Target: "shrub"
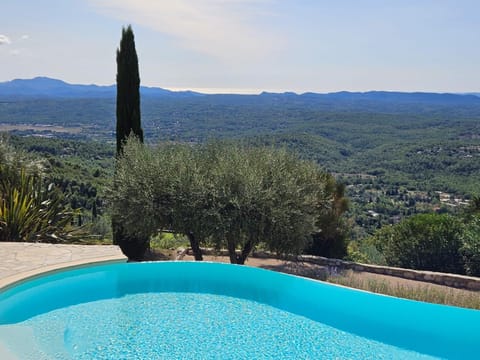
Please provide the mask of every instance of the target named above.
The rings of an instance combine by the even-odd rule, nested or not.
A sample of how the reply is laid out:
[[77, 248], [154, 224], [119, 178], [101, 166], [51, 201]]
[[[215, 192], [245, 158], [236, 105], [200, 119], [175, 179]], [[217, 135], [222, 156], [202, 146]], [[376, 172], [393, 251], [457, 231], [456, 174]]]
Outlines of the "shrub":
[[457, 273], [464, 273], [461, 255], [459, 250], [461, 246], [464, 226], [460, 219], [447, 214], [420, 214], [409, 218], [393, 226], [386, 226], [377, 231], [369, 242], [373, 243], [385, 258], [388, 265], [413, 269]]
[[61, 193], [56, 189], [51, 186], [47, 186], [43, 184], [41, 179], [32, 175], [28, 175], [22, 170], [15, 182], [3, 182], [0, 194], [0, 241], [59, 241], [67, 239], [67, 233], [66, 228], [71, 222], [74, 216], [74, 212], [68, 209]]
[[387, 265], [384, 257], [373, 244], [371, 244], [365, 241], [351, 241], [348, 245], [347, 250], [348, 254], [346, 258], [347, 260], [366, 264]]
[[471, 222], [466, 225], [465, 231], [463, 235], [463, 241], [460, 250], [462, 257], [466, 274], [472, 276], [480, 276], [480, 217], [476, 216]]
[[62, 193], [51, 184], [46, 184], [39, 174], [41, 168], [39, 163], [30, 160], [22, 154], [14, 151], [2, 137], [0, 144], [0, 241], [61, 241], [67, 239], [68, 233], [67, 229], [73, 218], [75, 213], [69, 209]]

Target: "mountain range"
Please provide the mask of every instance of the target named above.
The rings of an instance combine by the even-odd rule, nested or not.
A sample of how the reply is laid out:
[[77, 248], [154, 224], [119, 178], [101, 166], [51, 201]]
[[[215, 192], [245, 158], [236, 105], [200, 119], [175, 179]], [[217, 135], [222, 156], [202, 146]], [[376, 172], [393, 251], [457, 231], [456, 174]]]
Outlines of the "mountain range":
[[[105, 86], [93, 85], [86, 85], [70, 84], [61, 80], [44, 77], [36, 77], [32, 79], [17, 79], [5, 82], [0, 82], [0, 97], [45, 98], [107, 98], [116, 96], [116, 85]], [[195, 96], [200, 94], [190, 91], [182, 91], [176, 92], [160, 88], [141, 86], [141, 95], [146, 96], [158, 97], [161, 96]]]
[[[297, 94], [292, 92], [278, 93], [263, 92], [258, 95], [208, 95], [191, 91], [172, 91], [162, 88], [141, 86], [141, 96], [156, 98], [162, 97], [177, 98], [213, 96], [220, 97], [244, 97], [267, 98], [273, 100], [300, 100], [304, 102], [323, 100], [349, 102], [409, 103], [432, 103], [455, 104], [480, 103], [480, 93], [461, 94], [447, 93], [412, 92], [374, 91], [362, 92], [351, 92], [345, 91], [321, 94], [312, 92]], [[0, 82], [0, 99], [25, 98], [66, 98], [70, 99], [81, 98], [114, 98], [116, 94], [116, 85], [107, 86], [70, 84], [61, 80], [44, 77], [36, 77], [32, 79], [17, 79], [5, 82]]]

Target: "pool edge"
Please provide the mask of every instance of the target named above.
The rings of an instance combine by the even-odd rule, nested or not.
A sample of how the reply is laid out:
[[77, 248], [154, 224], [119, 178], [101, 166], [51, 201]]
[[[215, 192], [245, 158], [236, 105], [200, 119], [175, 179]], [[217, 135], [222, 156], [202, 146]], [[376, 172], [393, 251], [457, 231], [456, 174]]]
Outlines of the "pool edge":
[[38, 277], [54, 273], [60, 271], [71, 270], [88, 266], [115, 263], [120, 263], [127, 262], [127, 258], [122, 255], [113, 255], [115, 256], [110, 256], [79, 260], [39, 267], [35, 269], [23, 272], [0, 279], [0, 293], [5, 291], [26, 281], [32, 280]]

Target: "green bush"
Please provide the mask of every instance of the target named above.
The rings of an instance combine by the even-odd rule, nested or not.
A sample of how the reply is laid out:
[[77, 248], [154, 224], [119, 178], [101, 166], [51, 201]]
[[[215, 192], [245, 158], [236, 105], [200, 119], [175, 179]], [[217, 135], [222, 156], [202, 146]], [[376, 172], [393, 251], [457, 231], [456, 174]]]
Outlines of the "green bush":
[[175, 234], [162, 232], [150, 239], [151, 247], [153, 250], [154, 248], [161, 249], [175, 249], [181, 247], [188, 247], [188, 239], [184, 236], [179, 234]]
[[475, 216], [472, 221], [468, 223], [465, 229], [463, 236], [463, 243], [460, 249], [463, 261], [466, 274], [472, 276], [480, 276], [480, 217]]
[[455, 273], [464, 273], [464, 269], [460, 250], [464, 228], [462, 221], [456, 217], [444, 214], [419, 214], [411, 217], [393, 226], [386, 226], [377, 231], [369, 241], [382, 253], [388, 265], [413, 269]]
[[103, 239], [107, 238], [111, 238], [111, 223], [110, 219], [105, 216], [97, 216], [92, 222], [90, 225], [89, 230], [89, 234], [99, 236]]
[[347, 251], [347, 255], [346, 260], [367, 264], [387, 265], [386, 261], [384, 257], [373, 244], [371, 244], [365, 241], [351, 241], [348, 245]]

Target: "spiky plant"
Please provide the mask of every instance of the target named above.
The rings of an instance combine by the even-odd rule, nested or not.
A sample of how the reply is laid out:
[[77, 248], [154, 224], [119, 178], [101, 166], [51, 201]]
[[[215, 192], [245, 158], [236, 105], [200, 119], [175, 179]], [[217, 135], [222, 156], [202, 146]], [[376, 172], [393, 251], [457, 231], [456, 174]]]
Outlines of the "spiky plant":
[[76, 212], [69, 209], [62, 193], [51, 184], [46, 184], [40, 175], [41, 167], [39, 163], [30, 159], [22, 153], [17, 152], [10, 146], [5, 138], [0, 138], [0, 241], [59, 241], [67, 238], [67, 229]]
[[68, 234], [67, 228], [76, 212], [68, 209], [61, 193], [51, 185], [47, 185], [43, 183], [41, 178], [33, 175], [26, 174], [25, 170], [20, 170], [19, 176], [15, 182], [4, 181], [2, 185], [2, 190], [0, 193], [0, 241], [60, 241], [66, 239]]

